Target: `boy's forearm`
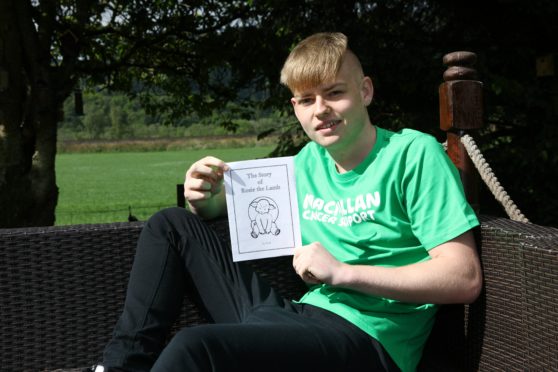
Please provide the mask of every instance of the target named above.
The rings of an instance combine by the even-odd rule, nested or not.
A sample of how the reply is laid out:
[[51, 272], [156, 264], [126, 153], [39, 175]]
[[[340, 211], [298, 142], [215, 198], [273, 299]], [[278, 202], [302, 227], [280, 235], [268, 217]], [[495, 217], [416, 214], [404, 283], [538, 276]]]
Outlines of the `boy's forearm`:
[[401, 267], [353, 266], [344, 264], [331, 284], [375, 295], [407, 302], [424, 303], [469, 303], [475, 300], [479, 293], [482, 285], [482, 275], [478, 258], [474, 252], [474, 245], [462, 244], [456, 238], [456, 241], [445, 243], [446, 247], [440, 247], [445, 250], [430, 260]]

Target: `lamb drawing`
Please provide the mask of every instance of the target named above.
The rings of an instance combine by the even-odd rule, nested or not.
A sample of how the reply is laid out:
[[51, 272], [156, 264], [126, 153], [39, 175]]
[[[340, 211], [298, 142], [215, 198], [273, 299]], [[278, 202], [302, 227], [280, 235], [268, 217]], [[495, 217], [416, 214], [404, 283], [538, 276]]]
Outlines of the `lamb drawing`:
[[277, 235], [281, 232], [275, 223], [277, 219], [279, 210], [277, 205], [273, 199], [266, 197], [259, 197], [252, 201], [249, 206], [249, 215], [251, 222], [251, 237], [256, 238], [260, 235], [268, 234]]

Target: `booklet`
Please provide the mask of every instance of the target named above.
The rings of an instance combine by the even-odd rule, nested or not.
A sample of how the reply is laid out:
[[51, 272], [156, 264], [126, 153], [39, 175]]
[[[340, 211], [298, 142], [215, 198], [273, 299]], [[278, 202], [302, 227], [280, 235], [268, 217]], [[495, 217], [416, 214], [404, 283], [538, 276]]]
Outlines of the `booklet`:
[[239, 261], [280, 256], [293, 254], [294, 247], [301, 245], [299, 215], [294, 173], [294, 164], [293, 157], [279, 157], [263, 159], [233, 162], [228, 163], [229, 169], [224, 176], [225, 191], [233, 257], [233, 261]]

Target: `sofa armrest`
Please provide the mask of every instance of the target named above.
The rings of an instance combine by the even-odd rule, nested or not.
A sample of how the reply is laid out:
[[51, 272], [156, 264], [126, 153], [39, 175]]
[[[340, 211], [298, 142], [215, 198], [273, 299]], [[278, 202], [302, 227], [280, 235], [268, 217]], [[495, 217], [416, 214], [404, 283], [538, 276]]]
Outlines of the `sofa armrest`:
[[466, 308], [467, 361], [469, 370], [558, 370], [558, 229], [513, 221], [508, 219], [481, 216], [481, 225], [480, 253], [484, 275], [484, 289], [479, 299]]

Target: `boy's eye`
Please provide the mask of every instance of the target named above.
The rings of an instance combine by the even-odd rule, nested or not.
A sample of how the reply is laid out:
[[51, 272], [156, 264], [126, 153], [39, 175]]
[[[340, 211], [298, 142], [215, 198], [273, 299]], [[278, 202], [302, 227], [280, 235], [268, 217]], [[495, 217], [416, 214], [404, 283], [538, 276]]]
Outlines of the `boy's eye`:
[[298, 103], [305, 106], [310, 104], [314, 101], [310, 98], [300, 98], [298, 101]]
[[341, 90], [334, 90], [330, 92], [329, 91], [329, 96], [334, 97], [336, 97], [342, 95], [344, 92]]

